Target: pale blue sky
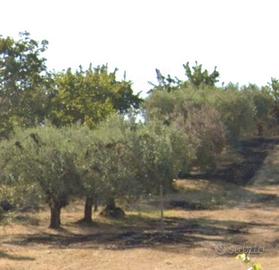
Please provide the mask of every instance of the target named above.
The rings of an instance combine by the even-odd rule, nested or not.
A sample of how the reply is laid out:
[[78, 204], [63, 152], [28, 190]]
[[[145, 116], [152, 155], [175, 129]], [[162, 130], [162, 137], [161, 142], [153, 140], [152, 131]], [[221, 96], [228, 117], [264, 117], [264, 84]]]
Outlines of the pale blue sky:
[[146, 91], [150, 88], [147, 81], [155, 81], [155, 68], [159, 68], [164, 73], [168, 73], [182, 77], [183, 73], [182, 64], [188, 61], [192, 63], [196, 60], [212, 70], [216, 64], [221, 74], [221, 80], [226, 82], [233, 81], [242, 84], [253, 82], [260, 84], [265, 84], [273, 77], [279, 77], [279, 37], [278, 33], [279, 21], [279, 1], [275, 0], [105, 0], [24, 0], [1, 1], [0, 34], [16, 36], [18, 32], [27, 30], [34, 39], [46, 39], [50, 42], [47, 54], [49, 68], [59, 70], [69, 67], [86, 66], [91, 62], [95, 65], [108, 63], [111, 68], [119, 67], [121, 72], [127, 70], [127, 78], [134, 82], [134, 89]]

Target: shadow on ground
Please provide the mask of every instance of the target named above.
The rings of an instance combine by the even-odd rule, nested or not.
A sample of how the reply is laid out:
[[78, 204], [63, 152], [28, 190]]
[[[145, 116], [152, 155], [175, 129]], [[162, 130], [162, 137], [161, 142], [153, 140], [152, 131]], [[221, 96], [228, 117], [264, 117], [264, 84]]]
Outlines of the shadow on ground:
[[[177, 252], [180, 248], [184, 248], [188, 249], [222, 245], [244, 245], [247, 241], [247, 237], [253, 229], [270, 227], [273, 231], [277, 224], [271, 224], [239, 221], [236, 216], [236, 221], [226, 220], [218, 220], [206, 218], [191, 218], [171, 217], [165, 218], [163, 224], [157, 219], [151, 217], [136, 215], [128, 215], [124, 220], [110, 223], [100, 222], [94, 224], [88, 225], [76, 223], [68, 224], [58, 232], [43, 232], [30, 235], [17, 234], [12, 240], [2, 240], [0, 243], [22, 246], [24, 247], [41, 245], [50, 248], [100, 248], [114, 250], [130, 249], [143, 247], [159, 249], [164, 249], [174, 247], [173, 252]], [[182, 199], [173, 200], [169, 199], [166, 206], [170, 209], [179, 208], [186, 210], [193, 210], [210, 209], [209, 205], [204, 205], [199, 202], [198, 193], [205, 202], [211, 200], [213, 195], [215, 199], [220, 199], [219, 203], [213, 205], [221, 205], [223, 208], [237, 206], [241, 202], [263, 203], [265, 205], [276, 206], [279, 202], [278, 195], [257, 192], [248, 189], [244, 186], [249, 182], [256, 172], [261, 166], [268, 152], [274, 145], [279, 143], [278, 139], [274, 140], [262, 139], [256, 139], [244, 142], [239, 147], [239, 153], [244, 157], [241, 163], [231, 164], [218, 168], [214, 175], [202, 175], [210, 184], [220, 178], [219, 182], [213, 187], [212, 191], [205, 186], [208, 195], [201, 189], [204, 192], [191, 192], [183, 194]], [[32, 258], [24, 257], [18, 257], [4, 253], [0, 253], [0, 258], [19, 259], [32, 260]], [[77, 227], [81, 229], [81, 233], [72, 233], [71, 226]], [[278, 241], [274, 240], [272, 244], [276, 249], [279, 246]], [[187, 197], [190, 193], [194, 195], [196, 202]], [[254, 207], [253, 204], [246, 204], [246, 207]], [[227, 185], [222, 186], [221, 181]], [[26, 220], [20, 220], [24, 223]]]
[[[257, 190], [249, 188], [257, 171], [261, 168], [266, 157], [270, 150], [279, 144], [279, 138], [255, 138], [248, 140], [244, 140], [235, 146], [236, 157], [231, 157], [220, 160], [215, 171], [206, 174], [194, 172], [189, 175], [184, 175], [185, 179], [180, 179], [176, 181], [179, 192], [184, 194], [184, 196], [175, 196], [166, 200], [166, 208], [171, 209], [196, 210], [206, 210], [222, 208], [228, 208], [237, 206], [241, 203], [266, 203], [275, 206], [279, 204], [279, 197], [273, 194], [261, 192]], [[159, 205], [159, 201], [154, 201], [154, 205]]]
[[[92, 248], [101, 247], [107, 249], [127, 249], [143, 247], [156, 248], [165, 247], [169, 245], [179, 245], [186, 248], [202, 247], [206, 243], [220, 243], [227, 244], [232, 243], [232, 236], [234, 243], [243, 242], [242, 236], [247, 234], [251, 227], [267, 226], [267, 224], [251, 223], [236, 221], [223, 221], [200, 218], [196, 219], [172, 218], [166, 218], [163, 224], [157, 219], [135, 216], [131, 216], [129, 222], [124, 226], [110, 224], [103, 224], [93, 225], [93, 233], [83, 234], [76, 234], [64, 229], [60, 234], [45, 233], [35, 234], [27, 236], [25, 235], [18, 235], [13, 240], [5, 241], [6, 244], [21, 245], [19, 246], [45, 245], [49, 247], [70, 248]], [[103, 232], [99, 230], [94, 233], [96, 226], [105, 230]], [[112, 230], [117, 226], [117, 230]], [[273, 226], [273, 224], [269, 224], [268, 226]], [[112, 228], [108, 228], [110, 225]]]
[[0, 251], [0, 259], [7, 259], [11, 260], [24, 261], [29, 261], [36, 260], [32, 257], [24, 256], [12, 255], [5, 252]]

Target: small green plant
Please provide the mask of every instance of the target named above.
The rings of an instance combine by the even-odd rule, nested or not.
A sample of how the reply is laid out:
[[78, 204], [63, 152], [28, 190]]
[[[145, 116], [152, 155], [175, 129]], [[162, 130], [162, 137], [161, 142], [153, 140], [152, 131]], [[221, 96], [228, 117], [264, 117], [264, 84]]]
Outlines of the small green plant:
[[248, 266], [247, 270], [263, 270], [262, 266], [259, 264], [252, 261], [248, 255], [248, 254], [243, 253], [238, 255], [237, 254], [236, 259], [237, 259], [241, 261], [247, 268]]

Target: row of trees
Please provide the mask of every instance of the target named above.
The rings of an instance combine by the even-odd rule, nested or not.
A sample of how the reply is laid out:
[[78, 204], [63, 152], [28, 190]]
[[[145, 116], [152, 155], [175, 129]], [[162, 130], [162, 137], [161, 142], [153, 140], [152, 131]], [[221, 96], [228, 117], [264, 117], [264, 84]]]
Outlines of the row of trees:
[[3, 175], [2, 182], [8, 187], [17, 184], [31, 187], [30, 192], [40, 194], [42, 199], [47, 203], [51, 211], [50, 228], [56, 228], [60, 226], [60, 213], [62, 208], [68, 204], [71, 198], [85, 198], [84, 222], [92, 222], [92, 207], [95, 199], [101, 200], [107, 207], [106, 211], [112, 212], [117, 209], [115, 205], [115, 199], [128, 200], [136, 200], [141, 195], [158, 192], [159, 186], [163, 185], [165, 190], [171, 187], [172, 181], [176, 176], [180, 169], [186, 165], [188, 158], [184, 134], [154, 122], [147, 125], [136, 125], [119, 117], [114, 117], [93, 130], [79, 126], [63, 128], [47, 127], [40, 127], [29, 129], [18, 129], [9, 140], [3, 140], [0, 146], [0, 161]]
[[202, 66], [197, 64], [191, 68], [188, 63], [183, 67], [185, 68], [186, 80], [171, 77], [170, 75], [164, 76], [157, 69], [157, 75], [158, 83], [154, 85], [144, 103], [144, 115], [146, 122], [155, 120], [160, 121], [165, 125], [174, 128], [187, 134], [190, 144], [194, 147], [196, 155], [191, 164], [199, 167], [203, 170], [211, 171], [215, 168], [218, 157], [226, 148], [236, 146], [241, 139], [256, 136], [260, 136], [278, 134], [279, 109], [278, 102], [278, 81], [274, 79], [266, 86], [260, 87], [251, 84], [247, 86], [240, 87], [236, 84], [231, 83], [225, 86], [220, 87], [216, 86], [219, 74], [216, 69], [211, 73], [203, 69]]
[[44, 51], [47, 49], [48, 41], [38, 42], [30, 38], [29, 33], [21, 33], [19, 41], [9, 37], [5, 38], [0, 36], [0, 135], [7, 136], [14, 126], [31, 127], [49, 122], [58, 127], [77, 123], [84, 124], [92, 128], [107, 117], [115, 112], [126, 113], [131, 109], [138, 109], [142, 100], [138, 95], [133, 93], [131, 81], [117, 79], [117, 69], [111, 72], [107, 65], [103, 65], [95, 67], [91, 65], [85, 70], [81, 67], [75, 71], [69, 69], [59, 72], [51, 72], [47, 69], [46, 60], [43, 56]]
[[[33, 40], [28, 33], [21, 33], [19, 40], [9, 37], [0, 37], [0, 136], [2, 140], [1, 157], [2, 166], [1, 172], [2, 180], [6, 187], [15, 187], [14, 192], [8, 193], [2, 189], [4, 195], [9, 195], [9, 200], [19, 201], [19, 197], [24, 194], [25, 199], [35, 204], [44, 197], [51, 209], [51, 227], [57, 227], [60, 223], [60, 209], [68, 203], [70, 195], [87, 194], [87, 211], [86, 220], [91, 220], [90, 210], [94, 194], [99, 193], [100, 185], [99, 181], [103, 181], [103, 192], [105, 186], [112, 187], [111, 183], [97, 175], [97, 170], [93, 172], [90, 168], [101, 166], [116, 166], [118, 157], [113, 150], [121, 144], [125, 144], [115, 139], [93, 138], [91, 130], [95, 130], [100, 123], [116, 113], [122, 116], [132, 110], [138, 110], [142, 101], [139, 95], [133, 94], [132, 83], [125, 78], [118, 80], [117, 69], [110, 71], [107, 65], [103, 65], [95, 67], [91, 65], [86, 70], [81, 67], [74, 71], [70, 69], [59, 72], [49, 71], [43, 54], [47, 48], [48, 42], [44, 40], [40, 42]], [[108, 174], [99, 168], [99, 173]], [[69, 127], [73, 125], [78, 125], [77, 129]], [[27, 194], [32, 194], [32, 199], [28, 198]], [[115, 131], [110, 130], [111, 134], [115, 135]], [[77, 179], [82, 178], [83, 184]], [[96, 191], [91, 191], [96, 185]], [[23, 198], [21, 204], [25, 203]], [[68, 127], [67, 131], [63, 127]]]
[[165, 190], [172, 189], [172, 181], [178, 174], [190, 172], [193, 167], [209, 172], [214, 170], [219, 156], [229, 147], [234, 147], [242, 137], [269, 135], [270, 131], [277, 129], [279, 116], [279, 83], [274, 78], [269, 85], [261, 87], [250, 85], [243, 87], [234, 84], [218, 87], [219, 73], [216, 68], [211, 73], [197, 63], [192, 68], [188, 63], [184, 66], [186, 78], [183, 80], [169, 75], [165, 76], [157, 69], [157, 83], [153, 85], [148, 97], [144, 100], [132, 92], [132, 82], [117, 77], [117, 70], [111, 72], [106, 65], [95, 67], [90, 66], [85, 70], [81, 67], [75, 71], [70, 69], [60, 72], [50, 72], [42, 55], [47, 48], [47, 41], [38, 42], [30, 38], [29, 34], [23, 33], [19, 40], [0, 37], [0, 131], [1, 139], [0, 150], [1, 180], [3, 193], [9, 201], [14, 200], [14, 204], [24, 204], [28, 201], [36, 205], [43, 201], [47, 203], [51, 211], [50, 227], [55, 228], [60, 226], [60, 212], [73, 198], [85, 198], [84, 221], [92, 222], [92, 207], [97, 199], [106, 205], [105, 213], [116, 211], [115, 200], [135, 200], [144, 194], [157, 193], [161, 184]]

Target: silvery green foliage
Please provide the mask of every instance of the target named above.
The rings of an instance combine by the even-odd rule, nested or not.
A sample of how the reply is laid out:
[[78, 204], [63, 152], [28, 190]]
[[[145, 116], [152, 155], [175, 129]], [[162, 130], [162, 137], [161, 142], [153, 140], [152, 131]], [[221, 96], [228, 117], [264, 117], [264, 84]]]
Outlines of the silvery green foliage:
[[40, 127], [36, 128], [23, 130], [21, 129], [16, 130], [14, 136], [9, 140], [2, 141], [0, 150], [2, 170], [8, 180], [16, 183], [20, 182], [31, 185], [35, 183], [38, 185], [41, 193], [46, 202], [50, 205], [57, 203], [63, 207], [68, 203], [69, 196], [75, 194], [78, 189], [78, 176], [74, 162], [74, 154], [72, 144], [65, 136], [65, 130], [48, 127]]

